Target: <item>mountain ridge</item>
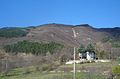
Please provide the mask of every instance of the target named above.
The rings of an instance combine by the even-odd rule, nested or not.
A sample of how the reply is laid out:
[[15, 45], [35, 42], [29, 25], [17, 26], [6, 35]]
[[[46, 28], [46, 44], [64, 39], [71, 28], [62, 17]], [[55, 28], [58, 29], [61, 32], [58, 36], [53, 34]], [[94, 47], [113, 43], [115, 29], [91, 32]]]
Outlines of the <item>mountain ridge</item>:
[[[64, 45], [67, 47], [75, 47], [73, 46], [79, 47], [81, 43], [82, 44], [87, 45], [87, 44], [92, 43], [98, 45], [100, 45], [98, 46], [102, 49], [104, 48], [107, 52], [107, 46], [111, 46], [107, 41], [104, 43], [101, 41], [104, 39], [106, 39], [106, 37], [110, 39], [115, 39], [119, 37], [120, 32], [120, 28], [94, 28], [94, 27], [89, 25], [89, 24], [72, 25], [59, 24], [51, 23], [52, 24], [47, 24], [36, 26], [32, 26], [25, 28], [21, 29], [27, 32], [27, 34], [25, 36], [19, 37], [6, 38], [0, 37], [0, 46], [6, 45], [8, 44], [17, 43], [15, 42], [26, 40], [36, 42], [48, 42], [52, 41], [63, 44]], [[73, 37], [73, 33], [72, 28], [74, 28], [76, 33], [76, 38]]]

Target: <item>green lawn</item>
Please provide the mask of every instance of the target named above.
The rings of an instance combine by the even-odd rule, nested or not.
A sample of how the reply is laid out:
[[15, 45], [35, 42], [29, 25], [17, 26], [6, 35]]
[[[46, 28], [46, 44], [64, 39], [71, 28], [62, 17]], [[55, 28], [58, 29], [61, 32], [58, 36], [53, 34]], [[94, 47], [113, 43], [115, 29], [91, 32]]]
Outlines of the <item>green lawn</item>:
[[[71, 72], [54, 72], [44, 71], [42, 72], [38, 70], [35, 69], [37, 68], [33, 66], [31, 67], [24, 68], [20, 68], [14, 69], [12, 70], [7, 73], [7, 76], [0, 76], [0, 79], [73, 79], [73, 73]], [[105, 76], [99, 73], [94, 72], [90, 73], [92, 72], [77, 72], [76, 75], [76, 79], [106, 79]], [[93, 67], [97, 68], [101, 67], [102, 68], [108, 67], [110, 68], [118, 64], [115, 62], [110, 62], [108, 63], [92, 63], [78, 64], [77, 63], [76, 68], [85, 67], [91, 67], [95, 68]], [[62, 65], [58, 67], [58, 70], [64, 68], [71, 68], [72, 70], [73, 66], [74, 65]]]
[[[25, 74], [13, 76], [9, 76], [1, 77], [0, 79], [73, 79], [73, 73], [69, 72], [65, 73], [61, 72], [63, 73], [41, 73], [37, 72], [35, 73]], [[76, 79], [105, 79], [105, 76], [99, 74], [95, 74], [94, 72], [94, 74], [90, 73], [85, 73], [79, 72], [81, 73], [76, 73]]]
[[[76, 64], [76, 66], [77, 68], [82, 67], [102, 67], [100, 66], [111, 67], [117, 65], [117, 62], [113, 61], [112, 62], [108, 62], [104, 63], [100, 62], [96, 63], [88, 63], [80, 64]], [[73, 65], [63, 65], [60, 67], [73, 67]]]

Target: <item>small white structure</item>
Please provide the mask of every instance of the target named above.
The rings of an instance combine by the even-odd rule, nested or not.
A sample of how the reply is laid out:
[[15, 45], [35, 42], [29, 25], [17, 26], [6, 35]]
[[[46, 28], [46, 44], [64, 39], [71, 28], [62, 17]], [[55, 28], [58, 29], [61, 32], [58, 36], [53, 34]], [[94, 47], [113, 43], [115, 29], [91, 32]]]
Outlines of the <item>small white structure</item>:
[[88, 52], [87, 50], [86, 54], [87, 52], [87, 56], [86, 59], [89, 60], [94, 60], [95, 58], [95, 53], [93, 52]]
[[86, 52], [87, 54], [86, 60], [87, 58], [87, 60], [91, 60], [92, 59], [90, 54], [88, 53], [90, 52]]
[[91, 52], [87, 51], [83, 53], [79, 53], [80, 60], [82, 59], [91, 60], [89, 61], [96, 59], [96, 55], [95, 52]]

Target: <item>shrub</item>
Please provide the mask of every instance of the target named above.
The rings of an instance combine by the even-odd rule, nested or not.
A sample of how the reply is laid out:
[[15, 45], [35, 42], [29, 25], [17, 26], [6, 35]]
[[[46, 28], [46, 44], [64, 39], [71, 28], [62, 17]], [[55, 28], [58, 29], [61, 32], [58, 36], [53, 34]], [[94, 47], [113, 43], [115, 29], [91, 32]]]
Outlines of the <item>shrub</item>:
[[112, 70], [115, 78], [113, 79], [120, 79], [120, 66], [115, 66], [115, 68], [114, 66]]

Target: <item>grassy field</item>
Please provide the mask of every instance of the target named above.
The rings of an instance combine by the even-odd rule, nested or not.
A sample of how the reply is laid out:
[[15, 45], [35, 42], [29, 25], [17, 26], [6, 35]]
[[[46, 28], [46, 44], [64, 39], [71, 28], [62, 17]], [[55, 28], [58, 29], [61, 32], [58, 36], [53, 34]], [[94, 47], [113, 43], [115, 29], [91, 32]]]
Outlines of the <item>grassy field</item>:
[[[25, 74], [10, 76], [0, 77], [0, 79], [73, 79], [73, 73], [69, 72], [65, 73], [61, 72], [63, 73], [50, 73], [46, 72], [46, 73], [35, 72], [33, 73]], [[79, 72], [81, 73], [76, 73], [76, 79], [105, 79], [105, 76], [98, 74], [87, 73]]]
[[[42, 71], [36, 70], [36, 67], [32, 66], [33, 67], [21, 68], [14, 69], [8, 72], [6, 76], [0, 76], [0, 79], [73, 79], [73, 74], [74, 73], [70, 72], [71, 71], [72, 68], [73, 70], [73, 65], [62, 65], [58, 67], [57, 70], [61, 70], [64, 69], [62, 70], [70, 69], [70, 70], [70, 71], [60, 72], [54, 72], [46, 71]], [[96, 68], [94, 69], [99, 71], [102, 70], [107, 70], [106, 68], [110, 69], [112, 67], [118, 64], [115, 62], [110, 62], [108, 63], [89, 63], [81, 64], [77, 64], [76, 67], [77, 70], [83, 67], [88, 68], [88, 69], [92, 67], [92, 68]], [[98, 72], [97, 74], [94, 70], [93, 72], [77, 72], [76, 75], [76, 79], [106, 79], [106, 76]]]

